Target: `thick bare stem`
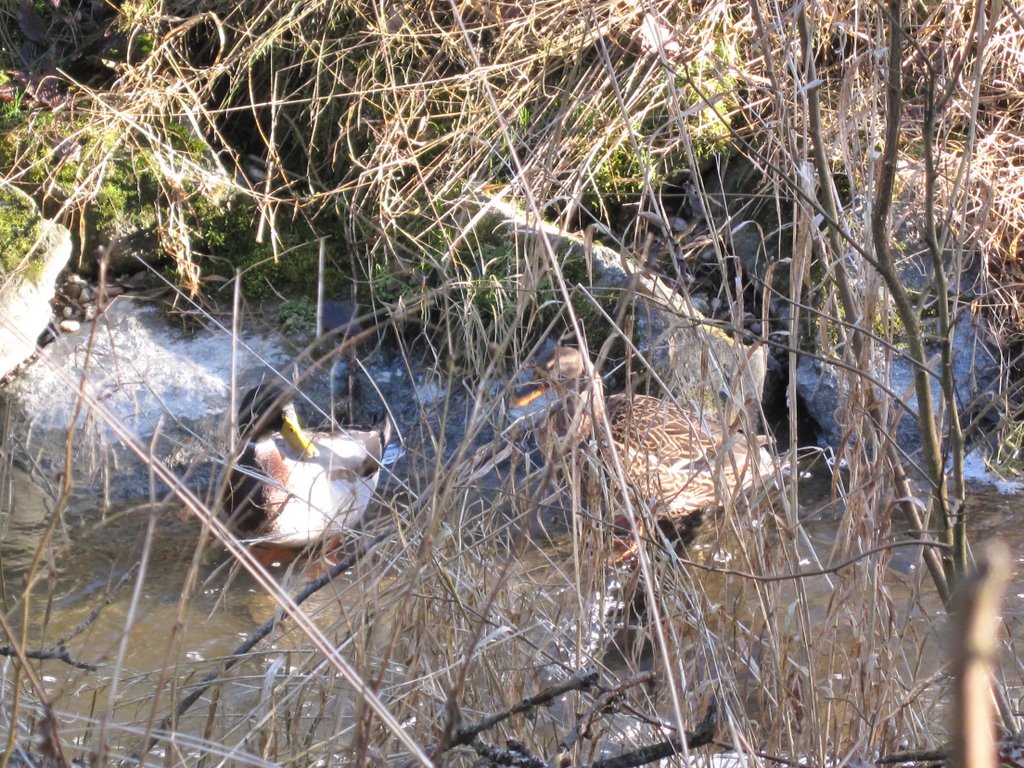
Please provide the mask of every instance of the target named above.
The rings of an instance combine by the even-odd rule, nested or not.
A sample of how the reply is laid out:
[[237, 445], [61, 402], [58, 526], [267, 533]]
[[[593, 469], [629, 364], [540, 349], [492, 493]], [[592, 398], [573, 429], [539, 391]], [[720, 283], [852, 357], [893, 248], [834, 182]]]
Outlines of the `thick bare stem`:
[[1003, 593], [1012, 576], [1010, 555], [1006, 545], [998, 540], [988, 544], [975, 572], [964, 578], [956, 597], [956, 606], [952, 643], [952, 670], [954, 678], [954, 692], [951, 728], [953, 748], [950, 763], [954, 768], [995, 768], [997, 760], [992, 692], [991, 668], [997, 651], [997, 630]]
[[[890, 97], [885, 159], [889, 172], [883, 171], [873, 213], [872, 228], [878, 261], [876, 265], [896, 301], [897, 310], [906, 329], [915, 366], [915, 384], [918, 397], [919, 421], [929, 478], [936, 488], [935, 506], [943, 511], [939, 518], [946, 524], [941, 452], [933, 412], [926, 359], [918, 316], [893, 267], [891, 252], [884, 237], [894, 183], [899, 132], [899, 43], [901, 36], [898, 22], [891, 24], [889, 68], [896, 71], [896, 82], [889, 82]], [[822, 128], [820, 99], [816, 87], [808, 89], [808, 109], [815, 167], [823, 190], [820, 202], [829, 222], [839, 222], [838, 206], [832, 193], [831, 174]], [[860, 308], [842, 261], [836, 258], [832, 272], [851, 330], [851, 342], [856, 358], [866, 367], [868, 338], [860, 328]], [[923, 530], [928, 521], [921, 521], [909, 495], [897, 445], [886, 439], [886, 453], [901, 492], [901, 507], [915, 529]], [[922, 549], [926, 564], [940, 595], [947, 601], [949, 593], [949, 578], [940, 555], [931, 547]], [[810, 23], [805, 7], [797, 17], [807, 68], [805, 76], [809, 83], [815, 80]], [[834, 254], [843, 253], [843, 240], [838, 226], [828, 226], [829, 247]], [[889, 0], [893, 20], [899, 18], [901, 0]], [[873, 388], [868, 396], [870, 402], [878, 405]]]

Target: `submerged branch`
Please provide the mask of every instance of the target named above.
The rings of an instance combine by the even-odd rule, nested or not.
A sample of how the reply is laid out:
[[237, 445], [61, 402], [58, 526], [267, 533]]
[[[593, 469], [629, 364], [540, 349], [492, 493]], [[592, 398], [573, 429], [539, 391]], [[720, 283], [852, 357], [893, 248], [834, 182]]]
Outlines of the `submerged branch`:
[[59, 647], [52, 649], [40, 649], [20, 651], [9, 645], [0, 646], [0, 656], [41, 660], [58, 660], [77, 668], [87, 671], [96, 671], [98, 666], [80, 661], [72, 657], [65, 648]]

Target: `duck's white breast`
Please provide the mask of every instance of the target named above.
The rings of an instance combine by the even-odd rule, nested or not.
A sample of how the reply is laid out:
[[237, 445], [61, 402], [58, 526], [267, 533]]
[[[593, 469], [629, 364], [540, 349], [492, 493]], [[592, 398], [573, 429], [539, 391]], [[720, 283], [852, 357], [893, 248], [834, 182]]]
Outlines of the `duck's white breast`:
[[370, 456], [359, 442], [334, 438], [315, 441], [320, 453], [319, 457], [299, 459], [296, 453], [279, 437], [272, 442], [284, 459], [288, 474], [283, 484], [289, 495], [274, 523], [274, 531], [269, 538], [276, 543], [293, 546], [304, 546], [329, 535], [341, 533], [361, 520], [377, 486], [378, 473], [363, 478], [359, 473]]

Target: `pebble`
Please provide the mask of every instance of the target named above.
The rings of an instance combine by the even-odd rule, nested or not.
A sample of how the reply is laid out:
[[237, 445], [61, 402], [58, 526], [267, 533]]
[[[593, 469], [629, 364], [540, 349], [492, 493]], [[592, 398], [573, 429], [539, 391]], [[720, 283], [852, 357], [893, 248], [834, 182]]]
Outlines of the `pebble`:
[[94, 301], [94, 294], [92, 289], [87, 285], [83, 285], [79, 293], [78, 300], [80, 303], [85, 304]]
[[691, 223], [684, 218], [676, 216], [669, 217], [668, 221], [671, 231], [675, 236], [687, 232], [687, 230], [691, 228], [690, 224]]
[[135, 273], [132, 275], [119, 281], [124, 288], [135, 289], [141, 289], [151, 287], [156, 283], [156, 279], [147, 271], [143, 270]]
[[95, 319], [97, 312], [96, 306], [94, 304], [90, 304], [84, 308], [84, 319], [87, 321], [91, 321]]
[[59, 324], [59, 329], [65, 333], [73, 333], [79, 331], [82, 325], [77, 320], [71, 319], [62, 319]]
[[73, 280], [69, 277], [62, 287], [63, 293], [71, 299], [77, 301], [84, 285], [80, 278], [77, 280]]

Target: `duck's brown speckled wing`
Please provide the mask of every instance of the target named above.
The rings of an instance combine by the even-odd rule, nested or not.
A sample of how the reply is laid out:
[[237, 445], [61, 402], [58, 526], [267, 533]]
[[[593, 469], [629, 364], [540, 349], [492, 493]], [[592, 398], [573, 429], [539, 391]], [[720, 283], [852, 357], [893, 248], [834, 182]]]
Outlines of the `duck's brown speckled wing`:
[[741, 434], [727, 436], [718, 423], [670, 401], [644, 396], [619, 395], [607, 399], [607, 410], [614, 443], [626, 476], [639, 495], [661, 515], [683, 522], [687, 518], [720, 507], [733, 495], [748, 490], [762, 477], [769, 460], [758, 447], [756, 456], [752, 457], [748, 438]]

